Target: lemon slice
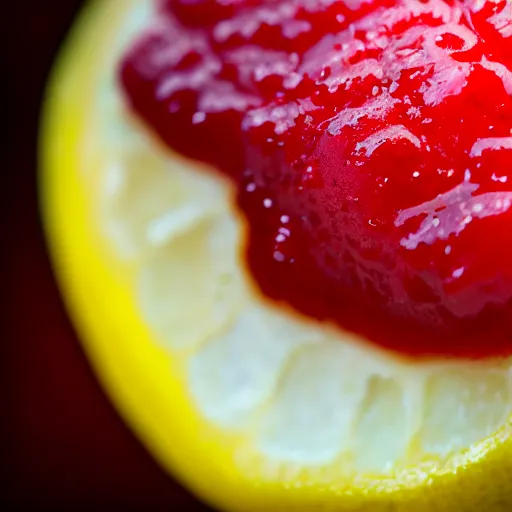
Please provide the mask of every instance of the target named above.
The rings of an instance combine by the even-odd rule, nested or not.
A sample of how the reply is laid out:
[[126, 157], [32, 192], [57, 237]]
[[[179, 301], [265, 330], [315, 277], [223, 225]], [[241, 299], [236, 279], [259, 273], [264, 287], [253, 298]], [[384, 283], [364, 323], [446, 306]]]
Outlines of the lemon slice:
[[512, 505], [512, 359], [479, 362], [409, 362], [381, 351], [339, 329], [307, 320], [270, 304], [256, 292], [242, 258], [245, 224], [235, 210], [231, 185], [214, 173], [165, 150], [127, 113], [115, 85], [115, 65], [125, 45], [153, 14], [150, 0], [97, 0], [85, 12], [54, 75], [48, 94], [41, 140], [43, 170], [41, 183], [42, 205], [53, 261], [67, 305], [94, 368], [117, 408], [159, 462], [204, 500], [225, 511], [338, 511], [342, 510], [397, 511], [508, 511]]

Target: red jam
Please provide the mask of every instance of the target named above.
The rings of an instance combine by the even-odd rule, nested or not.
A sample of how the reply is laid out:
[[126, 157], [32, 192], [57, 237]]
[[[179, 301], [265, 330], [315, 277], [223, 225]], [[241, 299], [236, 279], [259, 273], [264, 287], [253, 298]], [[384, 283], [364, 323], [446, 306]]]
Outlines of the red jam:
[[478, 357], [512, 355], [512, 2], [505, 0], [163, 0], [158, 3], [159, 16], [122, 58], [119, 77], [129, 105], [170, 147], [190, 157], [207, 162], [231, 176], [238, 187], [238, 202], [250, 225], [247, 259], [256, 281], [266, 295], [317, 319], [334, 321], [382, 346], [411, 355]]

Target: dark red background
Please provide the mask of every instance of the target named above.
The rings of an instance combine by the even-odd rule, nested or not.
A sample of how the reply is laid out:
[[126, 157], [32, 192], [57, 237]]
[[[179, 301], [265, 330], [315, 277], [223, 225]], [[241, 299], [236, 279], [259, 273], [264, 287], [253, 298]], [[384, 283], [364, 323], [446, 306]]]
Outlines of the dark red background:
[[3, 364], [0, 374], [4, 380], [0, 386], [3, 412], [0, 417], [2, 448], [0, 462], [6, 476], [1, 480], [6, 489], [0, 493], [0, 500], [6, 499], [12, 508], [92, 509], [163, 510], [207, 510], [172, 481], [156, 464], [124, 425], [102, 393], [85, 359], [59, 298], [46, 253], [38, 211], [36, 188], [37, 166], [36, 143], [42, 92], [52, 61], [82, 1], [76, 0], [8, 0], [2, 10], [2, 32], [9, 37], [2, 47], [2, 82], [8, 86], [1, 103], [7, 107], [7, 118], [1, 117], [8, 129], [7, 139], [3, 136], [2, 194], [2, 255], [8, 259], [0, 265], [5, 274], [1, 290], [7, 293], [1, 309], [4, 319], [1, 323], [0, 360]]

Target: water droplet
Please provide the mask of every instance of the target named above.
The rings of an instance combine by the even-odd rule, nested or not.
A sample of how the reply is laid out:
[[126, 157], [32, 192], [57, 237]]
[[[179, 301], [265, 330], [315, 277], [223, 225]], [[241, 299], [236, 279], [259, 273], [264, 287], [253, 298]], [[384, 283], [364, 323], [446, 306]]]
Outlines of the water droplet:
[[276, 261], [280, 262], [284, 262], [285, 260], [285, 256], [279, 251], [274, 251], [273, 256]]
[[456, 279], [460, 278], [463, 274], [465, 269], [464, 267], [460, 267], [452, 272], [452, 276], [455, 280]]
[[192, 123], [195, 124], [199, 124], [205, 121], [206, 117], [206, 113], [204, 112], [195, 112], [192, 117]]

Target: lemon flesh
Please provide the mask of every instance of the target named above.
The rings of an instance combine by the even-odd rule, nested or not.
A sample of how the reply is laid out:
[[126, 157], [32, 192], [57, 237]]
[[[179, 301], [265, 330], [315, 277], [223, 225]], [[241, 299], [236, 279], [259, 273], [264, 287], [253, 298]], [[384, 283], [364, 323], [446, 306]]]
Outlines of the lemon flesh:
[[410, 362], [385, 353], [341, 330], [304, 319], [266, 301], [256, 290], [242, 260], [245, 224], [235, 209], [231, 185], [219, 176], [162, 148], [126, 111], [115, 84], [116, 63], [124, 48], [152, 15], [151, 0], [95, 0], [84, 13], [59, 64], [49, 88], [41, 140], [43, 170], [41, 184], [44, 217], [54, 264], [68, 308], [94, 368], [116, 407], [161, 464], [204, 500], [225, 511], [402, 510], [406, 511], [461, 510], [489, 511], [509, 510], [512, 504], [512, 361], [503, 359], [483, 362]]

